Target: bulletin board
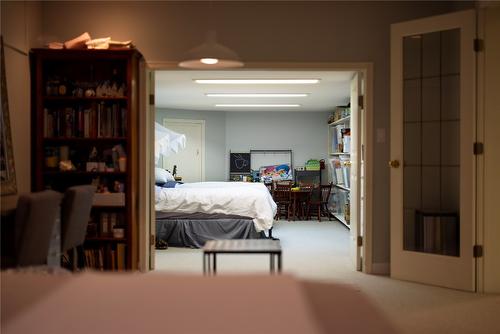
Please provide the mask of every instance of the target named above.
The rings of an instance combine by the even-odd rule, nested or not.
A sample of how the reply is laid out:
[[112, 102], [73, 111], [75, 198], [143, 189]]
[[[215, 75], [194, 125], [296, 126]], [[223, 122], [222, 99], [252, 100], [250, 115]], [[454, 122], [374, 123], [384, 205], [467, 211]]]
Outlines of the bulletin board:
[[284, 164], [289, 164], [291, 169], [293, 170], [293, 166], [292, 163], [293, 159], [292, 154], [292, 150], [250, 150], [251, 160], [251, 170], [259, 170], [263, 166], [277, 165]]
[[230, 173], [237, 174], [249, 174], [251, 171], [251, 153], [236, 153], [230, 152]]

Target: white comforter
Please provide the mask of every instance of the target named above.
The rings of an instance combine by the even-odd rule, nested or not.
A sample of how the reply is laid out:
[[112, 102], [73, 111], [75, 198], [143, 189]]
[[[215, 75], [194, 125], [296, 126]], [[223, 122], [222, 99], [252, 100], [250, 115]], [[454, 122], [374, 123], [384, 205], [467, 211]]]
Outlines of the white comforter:
[[252, 217], [256, 231], [268, 230], [272, 227], [274, 216], [276, 212], [276, 204], [272, 198], [268, 190], [263, 184], [257, 183], [229, 182], [202, 182], [198, 183], [188, 183], [180, 185], [175, 188], [164, 188], [156, 187], [156, 202], [155, 211], [193, 213], [199, 212], [206, 213], [214, 213]]

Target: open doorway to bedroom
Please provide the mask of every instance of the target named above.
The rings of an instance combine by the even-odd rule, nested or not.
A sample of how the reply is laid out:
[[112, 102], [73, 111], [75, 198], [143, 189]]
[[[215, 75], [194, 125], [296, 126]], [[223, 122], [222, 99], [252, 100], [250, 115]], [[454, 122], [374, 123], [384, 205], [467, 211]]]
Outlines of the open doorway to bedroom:
[[[222, 212], [224, 216], [216, 218], [227, 220], [231, 230], [248, 230], [242, 234], [236, 234], [236, 238], [268, 236], [271, 226], [273, 236], [280, 239], [284, 254], [284, 271], [317, 278], [330, 275], [340, 268], [345, 268], [369, 271], [363, 264], [370, 255], [360, 241], [362, 235], [367, 240], [366, 211], [370, 209], [366, 194], [369, 144], [366, 143], [368, 98], [366, 88], [371, 70], [370, 64], [325, 66], [320, 69], [295, 66], [270, 70], [251, 69], [232, 71], [184, 71], [169, 69], [155, 71], [155, 121], [163, 126], [176, 119], [204, 122], [205, 157], [203, 166], [206, 182], [177, 184], [175, 190], [157, 186], [154, 203], [157, 215], [150, 227], [156, 238], [158, 248], [153, 256], [155, 269], [163, 271], [185, 271], [202, 273], [202, 251], [196, 247], [202, 246], [203, 240], [196, 240], [201, 232], [198, 225], [208, 216], [192, 216], [202, 205], [201, 193], [208, 192], [211, 200], [219, 196], [213, 188], [223, 185], [222, 193], [231, 197], [224, 199], [228, 211], [203, 212], [209, 215]], [[283, 209], [279, 199], [273, 193], [274, 183], [289, 179], [293, 188], [306, 189], [310, 183], [319, 195], [320, 185], [331, 187], [326, 206], [317, 203], [319, 198], [313, 196], [303, 198], [292, 192], [291, 204]], [[255, 272], [268, 270], [269, 264], [258, 255], [233, 256], [229, 255], [218, 260], [221, 272]], [[276, 214], [276, 208], [246, 204], [247, 199], [253, 203], [259, 200], [245, 198], [244, 194], [261, 193], [262, 188], [268, 193], [260, 201], [277, 203], [282, 214]], [[200, 80], [254, 79], [252, 83], [216, 83], [196, 82]], [[284, 79], [317, 80], [316, 83], [291, 84], [278, 81]], [[182, 182], [184, 166], [176, 165], [176, 178]], [[181, 192], [186, 203], [175, 203], [174, 192]], [[163, 169], [167, 166], [169, 157], [162, 157], [162, 164], [155, 166]], [[274, 84], [256, 83], [261, 79], [273, 79]], [[178, 224], [182, 220], [183, 228], [172, 228], [172, 223]], [[262, 212], [271, 217], [256, 217]], [[226, 238], [235, 238], [231, 231]], [[246, 211], [238, 210], [242, 207], [251, 209]], [[185, 140], [189, 146], [189, 134]]]

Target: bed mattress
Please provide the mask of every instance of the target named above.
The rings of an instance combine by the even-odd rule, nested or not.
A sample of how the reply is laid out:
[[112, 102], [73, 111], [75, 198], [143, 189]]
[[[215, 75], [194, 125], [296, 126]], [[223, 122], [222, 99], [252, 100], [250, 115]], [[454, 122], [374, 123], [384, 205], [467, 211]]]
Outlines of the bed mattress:
[[254, 227], [257, 232], [268, 230], [272, 227], [274, 216], [276, 212], [276, 205], [265, 185], [258, 183], [220, 182], [203, 182], [201, 183], [192, 183], [180, 185], [173, 188], [164, 188], [156, 187], [156, 198], [155, 210], [158, 212], [176, 213], [181, 215], [197, 213], [214, 214], [233, 215], [245, 217], [250, 217], [254, 223]]

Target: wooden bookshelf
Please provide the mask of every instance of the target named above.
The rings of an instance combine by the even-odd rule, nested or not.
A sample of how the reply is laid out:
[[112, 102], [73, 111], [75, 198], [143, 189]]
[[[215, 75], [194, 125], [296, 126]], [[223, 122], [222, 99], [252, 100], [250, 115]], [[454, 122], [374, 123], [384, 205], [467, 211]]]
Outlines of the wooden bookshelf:
[[[65, 50], [33, 49], [30, 53], [32, 92], [32, 191], [51, 189], [62, 192], [71, 185], [94, 184], [101, 190], [113, 193], [122, 193], [123, 204], [111, 205], [107, 200], [105, 205], [93, 205], [83, 252], [81, 256], [85, 266], [100, 270], [117, 270], [136, 269], [137, 257], [137, 241], [136, 196], [138, 185], [138, 138], [137, 134], [139, 95], [138, 78], [139, 64], [143, 56], [135, 49], [111, 50]], [[72, 161], [68, 170], [61, 170], [61, 160]], [[118, 238], [112, 234], [115, 230], [124, 235]]]

